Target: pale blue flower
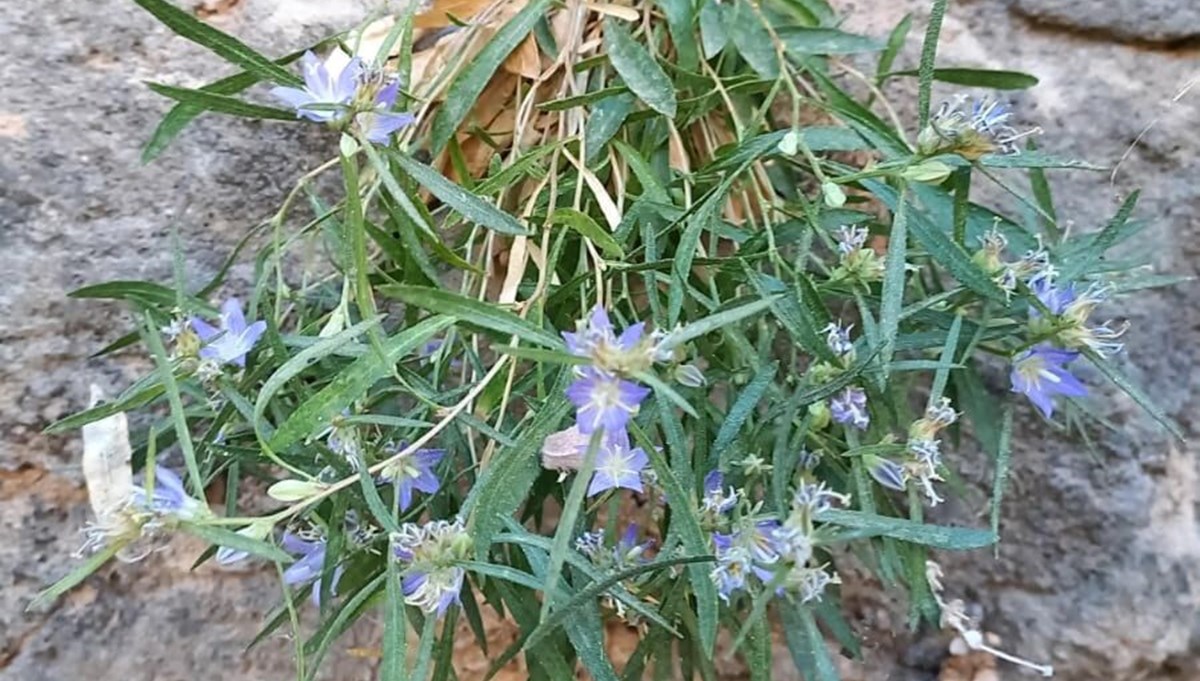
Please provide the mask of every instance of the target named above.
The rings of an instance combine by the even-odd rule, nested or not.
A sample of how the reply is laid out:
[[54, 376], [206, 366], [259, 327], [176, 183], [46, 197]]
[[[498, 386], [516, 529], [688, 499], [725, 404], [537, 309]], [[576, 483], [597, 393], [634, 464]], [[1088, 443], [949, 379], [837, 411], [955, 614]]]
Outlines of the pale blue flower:
[[452, 521], [436, 520], [424, 524], [406, 523], [391, 537], [393, 558], [407, 566], [401, 581], [406, 603], [417, 607], [427, 614], [441, 616], [453, 605], [458, 603], [465, 572], [457, 563], [467, 558], [471, 550], [471, 541], [460, 518]]
[[739, 493], [731, 486], [727, 488], [724, 485], [724, 474], [718, 470], [714, 470], [707, 474], [704, 480], [704, 494], [701, 500], [701, 510], [714, 515], [722, 515], [732, 509], [737, 503], [739, 499]]
[[[327, 542], [324, 537], [308, 539], [291, 532], [285, 532], [280, 540], [282, 549], [298, 559], [283, 571], [283, 582], [290, 586], [313, 584], [311, 597], [314, 605], [319, 607], [322, 592], [324, 588], [323, 573], [326, 556]], [[331, 595], [337, 596], [336, 588], [344, 571], [342, 565], [337, 565], [330, 577], [329, 591]]]
[[135, 485], [133, 488], [131, 502], [134, 507], [160, 515], [169, 515], [185, 520], [195, 519], [208, 507], [204, 503], [195, 499], [188, 494], [180, 477], [167, 467], [156, 466], [155, 471], [153, 495], [148, 495], [144, 487]]
[[641, 402], [652, 392], [646, 388], [593, 367], [582, 367], [575, 369], [579, 378], [566, 389], [566, 396], [577, 408], [577, 424], [581, 433], [589, 434], [601, 428], [608, 432], [617, 432], [625, 429], [631, 417], [638, 412]]
[[879, 457], [869, 456], [863, 458], [867, 466], [867, 471], [874, 480], [883, 486], [898, 491], [904, 491], [906, 487], [906, 476], [903, 466], [893, 461]]
[[244, 368], [247, 354], [259, 340], [266, 329], [266, 322], [260, 320], [247, 325], [240, 303], [237, 298], [230, 298], [222, 304], [217, 328], [196, 317], [192, 317], [189, 321], [192, 328], [203, 344], [199, 351], [199, 357], [221, 364], [233, 364]]
[[[415, 490], [430, 494], [436, 493], [440, 486], [440, 482], [433, 470], [444, 457], [446, 451], [434, 449], [421, 449], [404, 456], [384, 468], [379, 474], [379, 479], [394, 484], [400, 510], [406, 510], [412, 503], [413, 491]], [[398, 445], [385, 448], [385, 452], [390, 453], [403, 450], [406, 446], [403, 442]]]
[[644, 449], [631, 447], [627, 432], [623, 429], [606, 435], [597, 453], [594, 471], [587, 492], [588, 497], [594, 496], [608, 490], [623, 488], [642, 493], [643, 489], [641, 474], [650, 461]]
[[1054, 397], [1060, 395], [1071, 397], [1081, 397], [1087, 395], [1087, 389], [1065, 366], [1078, 357], [1079, 353], [1043, 344], [1029, 349], [1017, 356], [1014, 361], [1011, 373], [1012, 391], [1026, 395], [1035, 406], [1048, 418], [1052, 416], [1055, 406]]
[[362, 60], [356, 57], [335, 72], [331, 71], [332, 58], [323, 62], [311, 51], [305, 53], [301, 60], [301, 70], [305, 84], [304, 88], [286, 87], [274, 87], [270, 93], [295, 109], [299, 117], [318, 122], [329, 122], [342, 118], [353, 101], [358, 88], [359, 78], [364, 68]]
[[860, 430], [866, 430], [870, 422], [870, 416], [867, 407], [867, 395], [863, 389], [851, 386], [845, 389], [830, 399], [829, 406], [833, 420], [838, 423], [850, 425]]
[[415, 122], [415, 117], [410, 113], [393, 111], [399, 90], [399, 81], [393, 78], [381, 87], [375, 96], [372, 107], [355, 114], [355, 124], [370, 142], [383, 145], [389, 143], [392, 135], [397, 131]]

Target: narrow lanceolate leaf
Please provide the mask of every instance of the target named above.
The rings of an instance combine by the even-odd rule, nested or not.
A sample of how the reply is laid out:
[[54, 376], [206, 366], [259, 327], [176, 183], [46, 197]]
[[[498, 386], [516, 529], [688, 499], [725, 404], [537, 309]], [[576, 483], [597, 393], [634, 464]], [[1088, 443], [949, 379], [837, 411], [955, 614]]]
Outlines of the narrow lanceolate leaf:
[[[1014, 90], [1027, 89], [1038, 84], [1038, 80], [1035, 76], [1018, 71], [960, 68], [935, 68], [932, 72], [932, 79], [938, 81], [952, 84], [1001, 90]], [[919, 71], [913, 70], [890, 73], [891, 76], [917, 76]]]
[[268, 444], [271, 450], [280, 451], [328, 427], [330, 420], [357, 399], [376, 382], [391, 372], [394, 364], [456, 321], [452, 316], [437, 316], [423, 321], [382, 342], [382, 352], [368, 352], [342, 371], [324, 388], [301, 404], [273, 434]]
[[[684, 487], [661, 452], [634, 423], [631, 428], [631, 433], [639, 445], [647, 452], [652, 466], [666, 494], [668, 506], [676, 511], [671, 518], [671, 534], [679, 536], [687, 554], [694, 556], [706, 555], [709, 550], [707, 535], [702, 528], [692, 493]], [[711, 655], [716, 639], [718, 619], [718, 600], [716, 588], [710, 576], [710, 569], [702, 564], [693, 564], [688, 567], [689, 580], [695, 597], [699, 624], [700, 643], [705, 653]]]
[[937, 50], [943, 21], [946, 11], [948, 0], [934, 0], [929, 20], [924, 37], [919, 64], [918, 106], [919, 128], [924, 129], [929, 121], [932, 84], [935, 67]]
[[992, 532], [997, 538], [997, 545], [995, 549], [997, 555], [999, 550], [999, 534], [1001, 506], [1006, 481], [1008, 476], [1011, 451], [1011, 438], [1013, 418], [1012, 405], [1010, 403], [1005, 405], [1000, 433], [999, 448], [996, 453], [992, 495], [990, 507], [990, 524]]
[[380, 681], [405, 681], [407, 669], [407, 620], [399, 566], [396, 560], [386, 560], [386, 575], [384, 617], [384, 629], [382, 643], [382, 658], [379, 677]]
[[269, 402], [283, 386], [322, 359], [332, 355], [370, 328], [378, 324], [380, 318], [376, 317], [359, 323], [333, 336], [322, 339], [293, 356], [270, 376], [259, 390], [254, 409], [254, 425], [257, 431], [262, 433], [263, 419]]
[[601, 227], [595, 220], [583, 212], [567, 207], [557, 208], [550, 216], [548, 221], [552, 224], [562, 224], [574, 230], [597, 246], [609, 256], [618, 259], [624, 259], [625, 255], [623, 249], [610, 232]]
[[66, 593], [81, 583], [110, 559], [114, 557], [122, 547], [118, 542], [106, 546], [91, 556], [87, 560], [51, 586], [41, 592], [29, 603], [27, 610], [37, 610], [52, 603], [60, 596]]
[[526, 235], [530, 233], [516, 219], [458, 184], [452, 182], [436, 170], [413, 159], [403, 153], [391, 153], [391, 157], [405, 172], [439, 199], [469, 220], [497, 232], [515, 235]]
[[430, 146], [434, 157], [440, 154], [472, 108], [498, 68], [523, 41], [551, 5], [551, 0], [532, 0], [502, 27], [483, 48], [457, 75], [447, 90], [446, 97], [432, 124]]
[[743, 425], [761, 400], [774, 379], [778, 368], [778, 362], [772, 362], [770, 365], [760, 368], [754, 377], [739, 394], [729, 411], [719, 430], [713, 447], [713, 451], [720, 453], [733, 443]]
[[152, 91], [182, 103], [196, 106], [205, 110], [246, 118], [295, 121], [297, 117], [295, 112], [267, 106], [250, 103], [233, 97], [204, 91], [172, 86], [152, 82], [146, 84]]
[[[178, 103], [162, 118], [144, 147], [141, 159], [142, 163], [148, 163], [157, 158], [186, 127], [189, 123], [206, 110], [204, 107], [194, 104]], [[259, 74], [249, 71], [244, 71], [203, 86], [198, 90], [219, 95], [233, 95], [243, 91], [262, 80]], [[303, 55], [306, 50], [298, 50], [274, 62], [278, 65], [284, 66], [294, 61]]]
[[1060, 275], [1062, 281], [1071, 281], [1079, 276], [1088, 272], [1093, 266], [1117, 240], [1121, 233], [1122, 229], [1128, 221], [1140, 195], [1140, 191], [1134, 191], [1127, 197], [1111, 220], [1092, 239], [1086, 250], [1063, 263]]
[[883, 49], [886, 45], [870, 37], [849, 33], [835, 29], [790, 26], [777, 28], [776, 31], [787, 52], [796, 56], [846, 54], [875, 51]]
[[978, 548], [992, 545], [995, 541], [995, 535], [988, 530], [931, 525], [898, 518], [851, 510], [829, 510], [820, 514], [817, 519], [821, 521], [844, 527], [864, 531], [855, 536], [884, 536], [936, 548], [959, 550]]
[[693, 322], [670, 334], [665, 344], [664, 349], [681, 345], [689, 341], [725, 327], [730, 326], [745, 319], [761, 313], [768, 309], [781, 294], [777, 294], [749, 302], [745, 304], [710, 315]]
[[783, 626], [786, 642], [794, 663], [806, 681], [838, 681], [839, 676], [834, 666], [823, 638], [809, 609], [788, 601], [780, 600], [777, 605]]
[[292, 557], [281, 549], [263, 541], [256, 540], [244, 535], [215, 526], [196, 523], [181, 523], [179, 527], [183, 531], [200, 538], [215, 546], [221, 546], [240, 551], [244, 551], [252, 555], [272, 561], [284, 563], [289, 563], [293, 561]]
[[880, 359], [885, 371], [889, 370], [897, 335], [907, 273], [906, 267], [907, 247], [907, 217], [905, 192], [901, 190], [897, 208], [893, 215], [892, 227], [889, 238], [881, 296], [879, 329], [880, 339]]
[[408, 285], [386, 285], [378, 288], [383, 295], [397, 299], [407, 304], [429, 310], [436, 313], [452, 315], [465, 323], [505, 335], [516, 336], [532, 343], [554, 349], [563, 347], [560, 339], [536, 325], [508, 311], [487, 303], [444, 290]]
[[477, 558], [484, 561], [490, 549], [491, 539], [503, 526], [505, 519], [517, 510], [541, 470], [539, 452], [547, 436], [558, 430], [573, 405], [565, 398], [564, 392], [572, 377], [571, 370], [563, 369], [545, 401], [536, 410], [532, 420], [523, 425], [514, 446], [501, 448], [483, 469], [463, 504], [461, 513], [471, 518]]
[[652, 109], [672, 119], [676, 114], [677, 104], [674, 85], [645, 47], [636, 41], [622, 23], [607, 17], [604, 21], [604, 45], [610, 61], [631, 91]]
[[133, 0], [140, 6], [177, 34], [208, 49], [227, 61], [240, 66], [266, 80], [295, 85], [301, 84], [299, 78], [239, 40], [201, 21], [191, 14], [164, 0]]
[[1142, 389], [1132, 382], [1113, 365], [1110, 361], [1099, 354], [1089, 349], [1083, 349], [1083, 353], [1102, 374], [1123, 391], [1169, 432], [1180, 440], [1184, 439], [1182, 431], [1179, 427]]

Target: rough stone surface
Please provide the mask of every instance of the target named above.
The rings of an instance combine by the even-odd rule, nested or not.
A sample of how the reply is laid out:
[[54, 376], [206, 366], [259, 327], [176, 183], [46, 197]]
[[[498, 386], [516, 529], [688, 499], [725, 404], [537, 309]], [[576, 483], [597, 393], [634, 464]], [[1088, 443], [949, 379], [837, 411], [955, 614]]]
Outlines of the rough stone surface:
[[[1012, 453], [1012, 474], [1004, 506], [998, 559], [988, 551], [942, 556], [949, 590], [982, 608], [985, 628], [1002, 635], [1004, 647], [1034, 660], [1052, 662], [1063, 680], [1191, 679], [1200, 674], [1200, 527], [1197, 523], [1197, 404], [1200, 310], [1194, 303], [1195, 283], [1137, 293], [1130, 304], [1115, 301], [1105, 311], [1133, 322], [1121, 367], [1180, 423], [1191, 442], [1173, 442], [1123, 394], [1099, 386], [1093, 403], [1111, 426], [1091, 429], [1096, 449], [1044, 425], [1031, 408], [1021, 404]], [[951, 4], [938, 64], [1024, 70], [1042, 79], [1036, 88], [1010, 96], [1024, 122], [1046, 130], [1037, 143], [1051, 153], [1120, 169], [1116, 174], [1056, 171], [1050, 175], [1060, 215], [1077, 230], [1097, 230], [1134, 188], [1143, 189], [1137, 215], [1151, 226], [1128, 252], [1145, 255], [1157, 273], [1200, 275], [1200, 131], [1200, 87], [1196, 87], [1198, 50], [1117, 43], [1100, 35], [1057, 31], [1034, 23], [999, 1]], [[883, 36], [909, 10], [917, 16], [905, 58], [915, 64], [928, 3], [858, 0], [841, 4], [851, 17], [850, 28]], [[949, 456], [973, 488], [967, 498], [946, 508], [942, 519], [985, 524], [994, 468], [988, 458], [967, 450]], [[1005, 193], [981, 184], [980, 201], [1005, 204]], [[1091, 374], [1089, 383], [1103, 387], [1104, 378]], [[938, 87], [934, 98], [956, 91]], [[1004, 378], [997, 375], [994, 387], [1004, 389]]]
[[1200, 38], [1200, 5], [1192, 0], [1014, 0], [1014, 9], [1034, 21], [1072, 30], [1095, 32], [1126, 40], [1168, 43]]
[[[44, 425], [83, 406], [89, 381], [115, 392], [139, 373], [128, 361], [83, 359], [128, 327], [117, 306], [67, 299], [66, 292], [83, 284], [115, 278], [170, 279], [169, 229], [177, 224], [189, 248], [190, 277], [205, 279], [248, 227], [268, 213], [299, 175], [331, 149], [317, 128], [202, 118], [152, 167], [138, 165], [138, 148], [168, 105], [141, 85], [147, 79], [194, 86], [228, 71], [202, 50], [171, 35], [127, 0], [46, 3], [16, 0], [0, 4], [0, 86], [0, 271], [7, 273], [0, 291], [0, 555], [0, 680], [90, 679], [188, 679], [213, 670], [266, 681], [293, 678], [289, 640], [273, 639], [247, 657], [239, 651], [277, 597], [273, 577], [262, 572], [187, 571], [197, 547], [185, 543], [134, 566], [110, 566], [48, 611], [23, 612], [36, 590], [68, 571], [87, 512], [79, 474], [77, 438], [40, 436]], [[1173, 444], [1124, 397], [1100, 390], [1097, 399], [1113, 429], [1093, 431], [1097, 451], [1048, 428], [1022, 409], [998, 560], [986, 551], [943, 557], [949, 590], [975, 604], [1008, 649], [1055, 664], [1066, 681], [1101, 678], [1113, 681], [1188, 679], [1200, 677], [1200, 535], [1195, 516], [1198, 489], [1195, 444]], [[1167, 38], [1150, 20], [1152, 9], [1172, 3], [1066, 3], [978, 0], [952, 4], [939, 63], [1021, 69], [1038, 74], [1042, 85], [1012, 98], [1026, 120], [1047, 130], [1040, 143], [1051, 152], [1115, 166], [1126, 155], [1113, 183], [1107, 174], [1053, 174], [1060, 214], [1082, 230], [1096, 229], [1135, 185], [1145, 189], [1139, 215], [1153, 224], [1140, 246], [1160, 272], [1200, 275], [1200, 87], [1185, 91], [1196, 76], [1197, 49], [1148, 47], [1146, 42], [1195, 36], [1195, 3], [1179, 0], [1166, 28], [1186, 31]], [[1136, 306], [1111, 306], [1133, 322], [1125, 368], [1197, 439], [1200, 315], [1194, 284], [1138, 294]], [[281, 53], [357, 18], [358, 4], [299, 0], [243, 0], [212, 19], [270, 53]], [[866, 635], [871, 671], [847, 664], [847, 678], [931, 679], [945, 644], [907, 637], [887, 606], [863, 606], [854, 615]], [[918, 18], [903, 59], [913, 65], [928, 3], [916, 0], [842, 0], [851, 28], [882, 36], [909, 10]], [[971, 493], [945, 513], [975, 523], [985, 522], [992, 469], [986, 458], [964, 451], [956, 454]], [[355, 657], [344, 650], [327, 672], [330, 678], [373, 678], [371, 655]], [[1075, 20], [1048, 22], [1049, 8], [1069, 5], [1082, 17], [1114, 16], [1132, 35]], [[1002, 201], [1002, 193], [981, 188], [981, 199]], [[368, 634], [349, 645], [375, 646]]]

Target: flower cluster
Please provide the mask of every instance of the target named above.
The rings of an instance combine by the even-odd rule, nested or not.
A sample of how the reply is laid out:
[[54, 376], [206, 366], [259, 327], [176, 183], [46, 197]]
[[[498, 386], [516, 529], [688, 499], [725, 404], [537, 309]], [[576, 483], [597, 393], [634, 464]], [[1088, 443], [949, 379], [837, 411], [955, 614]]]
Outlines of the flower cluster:
[[938, 437], [939, 432], [957, 420], [958, 414], [950, 406], [950, 399], [943, 397], [935, 404], [928, 407], [924, 416], [910, 425], [906, 447], [910, 458], [904, 466], [906, 478], [919, 480], [922, 490], [931, 506], [936, 506], [944, 500], [937, 495], [933, 485], [933, 481], [942, 481], [938, 470], [941, 465], [941, 441]]
[[848, 503], [848, 497], [828, 489], [824, 483], [814, 483], [802, 478], [795, 489], [789, 513], [783, 520], [759, 513], [760, 504], [749, 504], [743, 491], [726, 490], [722, 473], [714, 472], [707, 477], [700, 510], [712, 528], [711, 538], [716, 562], [710, 574], [722, 600], [729, 604], [739, 593], [756, 591], [761, 588], [773, 588], [777, 595], [794, 594], [803, 602], [819, 599], [828, 583], [837, 583], [837, 576], [828, 572], [825, 565], [813, 566], [817, 514], [832, 508], [833, 503]]
[[153, 489], [147, 490], [144, 485], [134, 484], [127, 499], [116, 507], [110, 509], [85, 530], [85, 542], [78, 552], [81, 556], [110, 545], [121, 547], [118, 556], [128, 562], [136, 562], [153, 550], [154, 541], [161, 532], [178, 522], [200, 519], [210, 514], [207, 504], [190, 496], [178, 475], [164, 466], [156, 466]]
[[838, 267], [831, 272], [830, 277], [832, 281], [847, 279], [865, 284], [882, 279], [885, 267], [885, 258], [881, 257], [871, 248], [866, 245], [869, 234], [867, 227], [842, 225], [835, 233], [835, 237], [839, 260]]
[[[289, 565], [283, 572], [283, 582], [290, 586], [303, 586], [312, 584], [311, 598], [314, 606], [320, 607], [322, 592], [327, 590], [323, 578], [328, 542], [326, 536], [317, 529], [285, 531], [280, 541], [282, 549], [296, 557], [296, 561]], [[328, 593], [333, 596], [337, 596], [337, 588], [344, 571], [343, 565], [337, 564], [329, 576]]]
[[406, 602], [429, 614], [443, 615], [450, 606], [458, 603], [465, 573], [459, 563], [469, 557], [472, 543], [460, 517], [452, 521], [434, 520], [423, 524], [405, 523], [391, 537], [392, 556], [406, 567], [401, 582]]
[[[834, 422], [861, 430], [866, 430], [870, 424], [870, 414], [867, 407], [868, 398], [865, 391], [860, 387], [851, 385], [834, 394], [828, 401], [828, 412]], [[816, 374], [820, 379], [829, 380], [852, 366], [856, 357], [854, 346], [850, 339], [851, 326], [844, 327], [839, 321], [830, 324], [821, 331], [826, 334], [826, 344], [836, 359], [835, 364], [822, 363], [816, 369]]]
[[926, 128], [920, 132], [917, 143], [918, 153], [924, 156], [932, 156], [944, 153], [955, 153], [970, 161], [976, 160], [984, 155], [997, 152], [1012, 154], [1019, 153], [1018, 141], [1038, 130], [1019, 132], [1010, 124], [1012, 113], [1004, 104], [986, 97], [973, 100], [961, 94], [942, 104], [933, 114]]
[[329, 124], [339, 128], [351, 127], [374, 144], [387, 144], [395, 132], [413, 122], [415, 118], [411, 114], [393, 111], [399, 93], [400, 83], [398, 79], [368, 66], [357, 56], [345, 62], [345, 55], [336, 50], [324, 62], [311, 52], [305, 53], [300, 63], [305, 87], [277, 87], [272, 89], [272, 94], [295, 110], [298, 117]]
[[655, 546], [654, 540], [649, 539], [644, 542], [638, 542], [640, 527], [635, 523], [629, 523], [615, 545], [611, 547], [606, 545], [604, 531], [589, 531], [582, 534], [575, 540], [575, 548], [599, 568], [621, 570], [645, 563], [647, 559], [645, 554]]

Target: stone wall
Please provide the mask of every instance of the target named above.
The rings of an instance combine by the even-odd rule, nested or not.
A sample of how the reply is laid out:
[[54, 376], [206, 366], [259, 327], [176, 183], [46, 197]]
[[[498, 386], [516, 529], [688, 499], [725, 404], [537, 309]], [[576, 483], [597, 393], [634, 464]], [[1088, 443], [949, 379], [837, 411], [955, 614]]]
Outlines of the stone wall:
[[[109, 567], [49, 610], [25, 613], [34, 592], [69, 570], [88, 512], [78, 468], [78, 439], [40, 435], [43, 426], [83, 406], [91, 381], [116, 392], [144, 368], [128, 362], [85, 358], [129, 326], [118, 307], [64, 297], [82, 284], [116, 278], [170, 279], [169, 232], [176, 225], [187, 243], [190, 278], [205, 279], [249, 225], [268, 214], [302, 171], [329, 150], [329, 140], [315, 128], [202, 118], [153, 166], [139, 165], [138, 149], [168, 105], [142, 85], [144, 79], [196, 86], [220, 72], [214, 58], [164, 30], [128, 0], [47, 3], [11, 0], [0, 5], [0, 84], [0, 273], [0, 531], [0, 679], [175, 680], [211, 673], [264, 680], [293, 678], [289, 641], [277, 637], [247, 657], [240, 649], [277, 597], [274, 575], [261, 571], [188, 570], [189, 545], [130, 566]], [[1192, 659], [1200, 645], [1200, 537], [1195, 517], [1197, 482], [1195, 446], [1172, 443], [1122, 395], [1100, 396], [1112, 428], [1097, 433], [1095, 453], [1024, 415], [1015, 446], [1000, 552], [944, 557], [950, 587], [976, 604], [1009, 648], [1054, 662], [1064, 679], [1190, 679], [1200, 673]], [[1200, 269], [1200, 85], [1184, 93], [1200, 74], [1200, 6], [1192, 0], [980, 0], [952, 4], [940, 63], [1026, 70], [1041, 77], [1041, 86], [1013, 97], [1025, 120], [1046, 129], [1040, 143], [1052, 152], [1121, 167], [1113, 182], [1107, 173], [1053, 175], [1061, 214], [1082, 230], [1096, 229], [1134, 186], [1145, 190], [1139, 214], [1152, 224], [1140, 247], [1162, 272], [1193, 275]], [[1138, 295], [1137, 306], [1114, 304], [1111, 310], [1132, 320], [1126, 368], [1194, 437], [1200, 318], [1193, 284]], [[212, 21], [270, 52], [280, 53], [361, 16], [360, 3], [311, 0], [229, 0], [204, 2], [218, 12]], [[905, 56], [913, 61], [927, 3], [910, 0], [842, 0], [851, 29], [882, 35], [910, 8], [919, 16]], [[919, 643], [873, 651], [872, 677], [933, 678], [937, 662], [919, 654]], [[962, 468], [973, 493], [949, 511], [978, 523], [993, 471], [985, 459], [962, 451]], [[328, 672], [329, 678], [370, 678], [371, 657], [344, 654]]]

